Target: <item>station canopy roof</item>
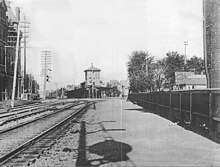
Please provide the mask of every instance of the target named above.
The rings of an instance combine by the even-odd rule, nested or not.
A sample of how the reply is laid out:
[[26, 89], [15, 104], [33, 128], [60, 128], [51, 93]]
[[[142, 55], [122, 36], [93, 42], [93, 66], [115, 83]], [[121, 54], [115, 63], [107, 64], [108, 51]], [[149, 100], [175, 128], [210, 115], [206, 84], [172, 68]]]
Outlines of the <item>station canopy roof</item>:
[[93, 66], [93, 63], [92, 63], [90, 68], [89, 68], [85, 70], [84, 71], [84, 72], [91, 71], [101, 71], [101, 70]]

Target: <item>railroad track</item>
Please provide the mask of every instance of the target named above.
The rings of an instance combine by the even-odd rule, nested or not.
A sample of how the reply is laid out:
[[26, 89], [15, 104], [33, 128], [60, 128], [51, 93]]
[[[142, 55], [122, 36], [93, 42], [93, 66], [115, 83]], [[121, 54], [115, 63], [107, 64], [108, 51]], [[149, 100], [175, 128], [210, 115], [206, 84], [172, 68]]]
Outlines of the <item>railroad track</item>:
[[[40, 105], [43, 105], [43, 103], [37, 102], [32, 104], [27, 104], [18, 106], [14, 106], [16, 107], [10, 109], [10, 112], [14, 112], [24, 109], [26, 109]], [[0, 112], [0, 116], [1, 115], [9, 112], [7, 111], [2, 111], [4, 112]]]
[[[73, 104], [69, 104], [69, 106], [59, 109], [56, 109], [51, 112], [49, 112], [43, 115], [38, 116], [40, 117], [35, 117], [31, 119], [27, 120], [29, 121], [24, 121], [18, 124], [18, 123], [13, 126], [10, 126], [1, 130], [0, 131], [0, 135], [1, 135], [8, 132], [21, 127], [37, 121], [42, 119], [45, 118], [49, 117], [60, 112], [64, 110], [70, 106], [79, 105], [83, 103], [81, 101], [81, 103], [77, 101], [73, 102], [71, 103]], [[26, 117], [26, 115], [24, 115], [20, 117], [16, 117], [9, 120], [6, 120], [6, 122], [9, 121], [16, 121], [24, 117]], [[45, 109], [35, 112], [38, 113], [44, 112], [49, 109], [48, 108], [46, 109]], [[26, 114], [29, 116], [33, 115], [35, 113], [28, 113], [30, 114]]]
[[0, 112], [0, 118], [2, 118], [13, 115], [14, 114], [25, 112], [32, 110], [37, 109], [41, 107], [43, 107], [57, 105], [62, 102], [58, 101], [60, 102], [54, 101], [56, 102], [48, 103], [36, 103], [28, 105], [20, 106], [9, 109], [11, 110], [9, 111]]
[[33, 116], [34, 115], [38, 115], [44, 112], [48, 112], [47, 111], [56, 109], [55, 105], [61, 104], [61, 102], [64, 106], [65, 102], [60, 101], [59, 103], [55, 102], [57, 103], [43, 104], [33, 105], [31, 106], [19, 107], [19, 111], [18, 108], [17, 108], [11, 112], [9, 112], [2, 114], [1, 112], [0, 116], [0, 129], [2, 129], [1, 126], [2, 126], [10, 122], [15, 121], [29, 117]]
[[[0, 152], [0, 166], [6, 163], [7, 161], [7, 166], [16, 166], [16, 164], [19, 164], [19, 166], [22, 166], [20, 161], [20, 157], [22, 157], [23, 161], [27, 162], [31, 161], [32, 158], [33, 160], [33, 153], [35, 152], [30, 151], [30, 154], [26, 155], [27, 154], [23, 152], [22, 154], [21, 152], [28, 149], [34, 149], [31, 147], [37, 148], [37, 154], [41, 153], [43, 148], [47, 148], [51, 146], [54, 142], [54, 138], [58, 136], [63, 133], [65, 128], [60, 128], [68, 125], [65, 125], [73, 119], [76, 119], [76, 115], [83, 112], [90, 103], [88, 102], [84, 102], [84, 104], [80, 103], [78, 103], [79, 107], [76, 108], [76, 104], [70, 104], [61, 110], [63, 111], [66, 110], [66, 111], [61, 113], [60, 115], [64, 115], [65, 112], [66, 112], [70, 114], [66, 114], [65, 119], [60, 119], [60, 118], [55, 121], [51, 119], [49, 120], [51, 121], [45, 120], [44, 119], [44, 124], [45, 122], [49, 124], [50, 124], [50, 126], [42, 127], [44, 128], [40, 127], [39, 126], [40, 132], [33, 134], [32, 133], [29, 137], [25, 137], [25, 139], [19, 139], [19, 142], [13, 144], [8, 147], [3, 147]], [[7, 137], [7, 133], [5, 132], [6, 137], [2, 137], [5, 139], [10, 138], [10, 133]], [[39, 125], [38, 126], [42, 124], [42, 119], [41, 122], [37, 124]], [[31, 131], [27, 128], [26, 130], [33, 133], [32, 131]], [[70, 108], [74, 108], [73, 109], [69, 110]], [[37, 146], [35, 143], [38, 142]], [[15, 158], [11, 159], [12, 157], [16, 157]], [[9, 162], [9, 158], [10, 160], [11, 158], [10, 163]], [[72, 107], [75, 105], [75, 108]], [[37, 125], [33, 125], [31, 126], [35, 126]], [[34, 156], [36, 159], [36, 154], [35, 156]], [[16, 154], [20, 153], [19, 155]], [[23, 153], [25, 156], [22, 155]], [[75, 110], [74, 112], [72, 111]], [[11, 150], [13, 151], [8, 151]]]

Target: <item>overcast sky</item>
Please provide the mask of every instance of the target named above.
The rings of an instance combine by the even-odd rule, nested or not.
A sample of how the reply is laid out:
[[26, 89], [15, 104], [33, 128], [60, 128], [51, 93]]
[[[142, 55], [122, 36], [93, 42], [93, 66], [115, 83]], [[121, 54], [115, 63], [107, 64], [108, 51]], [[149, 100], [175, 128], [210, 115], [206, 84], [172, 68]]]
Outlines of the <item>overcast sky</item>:
[[52, 76], [51, 83], [60, 82], [78, 84], [84, 80], [84, 70], [90, 67], [92, 62], [96, 68], [101, 68], [101, 78], [107, 81], [111, 79], [116, 79], [118, 80], [127, 79], [127, 73], [126, 64], [128, 60], [128, 56], [132, 51], [137, 50], [149, 51], [157, 59], [165, 56], [167, 51], [177, 51], [184, 55], [184, 41], [188, 41], [187, 52], [188, 57], [195, 55], [199, 57], [203, 57], [202, 40], [202, 0], [13, 0], [12, 6], [21, 6], [21, 12], [26, 14], [27, 20], [31, 22], [29, 33], [28, 46], [29, 44], [27, 63], [28, 71], [34, 74], [38, 79], [41, 71], [40, 54], [41, 50], [52, 50]]

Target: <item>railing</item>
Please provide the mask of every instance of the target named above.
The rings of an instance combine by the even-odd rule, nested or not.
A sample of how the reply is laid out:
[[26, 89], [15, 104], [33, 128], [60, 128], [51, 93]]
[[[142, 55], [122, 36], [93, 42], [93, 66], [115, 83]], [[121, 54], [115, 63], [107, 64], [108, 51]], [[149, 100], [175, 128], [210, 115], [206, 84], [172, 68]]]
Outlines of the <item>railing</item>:
[[195, 90], [179, 91], [163, 92], [141, 93], [137, 93], [129, 94], [128, 99], [133, 102], [141, 106], [145, 109], [156, 114], [166, 118], [174, 122], [178, 121], [179, 122], [185, 124], [189, 124], [190, 126], [206, 128], [209, 132], [210, 137], [216, 141], [220, 141], [220, 89], [206, 89], [204, 90]]

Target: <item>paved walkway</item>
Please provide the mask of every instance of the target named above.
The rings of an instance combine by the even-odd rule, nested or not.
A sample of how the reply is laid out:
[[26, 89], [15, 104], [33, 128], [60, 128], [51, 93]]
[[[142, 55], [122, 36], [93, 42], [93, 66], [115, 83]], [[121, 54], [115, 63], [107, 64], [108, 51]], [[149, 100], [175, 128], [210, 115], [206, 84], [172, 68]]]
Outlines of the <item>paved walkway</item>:
[[[111, 166], [220, 166], [220, 145], [190, 131], [186, 130], [159, 116], [151, 113], [146, 112], [140, 107], [124, 100], [116, 99], [108, 99], [98, 103], [96, 103], [94, 123], [99, 123], [96, 129], [94, 132], [93, 124], [87, 125], [86, 145], [88, 149], [87, 158], [92, 165]], [[93, 133], [89, 130], [93, 128]]]

